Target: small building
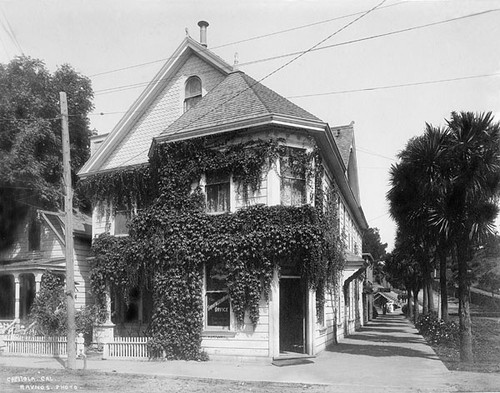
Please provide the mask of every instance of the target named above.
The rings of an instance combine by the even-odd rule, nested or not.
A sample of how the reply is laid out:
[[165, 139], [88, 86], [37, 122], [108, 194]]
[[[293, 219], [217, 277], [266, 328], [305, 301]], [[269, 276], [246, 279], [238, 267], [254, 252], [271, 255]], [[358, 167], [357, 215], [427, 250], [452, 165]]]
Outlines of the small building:
[[[17, 227], [14, 243], [0, 252], [0, 321], [4, 327], [13, 322], [25, 323], [36, 295], [40, 290], [43, 274], [48, 271], [63, 276], [65, 275], [65, 250], [64, 213], [33, 209]], [[76, 296], [75, 301], [76, 308], [84, 307], [89, 301], [89, 265], [87, 260], [90, 254], [91, 238], [91, 217], [77, 212], [74, 216], [74, 249], [73, 253], [74, 263]]]
[[[204, 266], [202, 347], [210, 357], [224, 356], [259, 358], [278, 358], [287, 354], [314, 355], [363, 324], [363, 283], [362, 232], [368, 227], [360, 202], [353, 124], [333, 127], [224, 61], [208, 49], [206, 39], [207, 22], [200, 22], [200, 44], [188, 35], [106, 138], [93, 138], [100, 144], [78, 174], [83, 181], [92, 177], [147, 166], [150, 152], [154, 146], [199, 138], [210, 138], [221, 149], [232, 144], [271, 139], [279, 140], [282, 147], [310, 154], [317, 146], [324, 171], [315, 186], [325, 190], [334, 189], [338, 192], [338, 229], [345, 243], [347, 264], [334, 299], [329, 296], [323, 307], [318, 310], [315, 291], [305, 286], [305, 279], [297, 265], [283, 263], [280, 272], [275, 271], [268, 299], [261, 297], [259, 305], [260, 318], [255, 327], [250, 322], [238, 327], [222, 277], [209, 266]], [[231, 214], [252, 205], [277, 206], [298, 206], [314, 204], [314, 189], [303, 175], [286, 171], [282, 160], [276, 159], [263, 173], [259, 188], [245, 198], [231, 174], [203, 173], [193, 184], [193, 189], [201, 190], [205, 199], [208, 214]], [[130, 334], [144, 331], [153, 310], [151, 293], [130, 287], [128, 304], [117, 297], [111, 298], [115, 334]], [[92, 218], [93, 237], [106, 233], [116, 236], [128, 236], [127, 222], [138, 210], [115, 205], [104, 215], [96, 204]], [[100, 201], [110, 208], [110, 201]]]

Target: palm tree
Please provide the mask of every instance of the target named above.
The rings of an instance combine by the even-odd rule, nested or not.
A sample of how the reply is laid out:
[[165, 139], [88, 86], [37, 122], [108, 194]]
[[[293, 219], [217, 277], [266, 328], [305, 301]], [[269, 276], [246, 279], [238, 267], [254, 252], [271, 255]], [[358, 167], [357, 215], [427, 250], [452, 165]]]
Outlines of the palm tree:
[[445, 186], [446, 192], [442, 194], [442, 209], [438, 219], [430, 219], [432, 223], [438, 228], [440, 233], [450, 240], [457, 259], [458, 271], [460, 334], [460, 348], [461, 361], [469, 362], [473, 361], [471, 323], [469, 299], [470, 286], [469, 281], [469, 264], [473, 257], [475, 249], [485, 237], [494, 231], [493, 222], [498, 212], [497, 204], [500, 188], [500, 124], [494, 122], [491, 112], [478, 114], [470, 112], [453, 112], [448, 123], [450, 137], [447, 146], [446, 155], [450, 170], [449, 183]]
[[[432, 280], [433, 260], [432, 253], [440, 247], [438, 240], [437, 232], [428, 227], [431, 215], [436, 211], [436, 203], [440, 200], [439, 196], [442, 194], [446, 176], [446, 163], [444, 159], [448, 134], [445, 129], [436, 128], [426, 123], [426, 129], [423, 135], [412, 139], [408, 142], [406, 148], [399, 154], [400, 162], [391, 168], [391, 188], [387, 195], [390, 205], [390, 213], [404, 233], [411, 233], [414, 240], [413, 250], [415, 259], [421, 264], [421, 268], [424, 287], [424, 313], [433, 310], [433, 299], [431, 286]], [[446, 288], [446, 277], [444, 276], [444, 285]], [[447, 269], [441, 269], [445, 273]]]

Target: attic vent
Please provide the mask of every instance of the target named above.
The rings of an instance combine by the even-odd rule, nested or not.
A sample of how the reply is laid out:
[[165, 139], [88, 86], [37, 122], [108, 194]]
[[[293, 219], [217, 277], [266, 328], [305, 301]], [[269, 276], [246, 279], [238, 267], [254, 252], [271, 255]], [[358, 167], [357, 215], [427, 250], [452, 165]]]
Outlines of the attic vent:
[[336, 131], [336, 137], [339, 137], [340, 135], [340, 131], [342, 130], [338, 129]]
[[200, 44], [206, 48], [207, 46], [207, 28], [209, 25], [209, 23], [205, 21], [200, 21], [199, 20], [198, 25], [200, 28]]

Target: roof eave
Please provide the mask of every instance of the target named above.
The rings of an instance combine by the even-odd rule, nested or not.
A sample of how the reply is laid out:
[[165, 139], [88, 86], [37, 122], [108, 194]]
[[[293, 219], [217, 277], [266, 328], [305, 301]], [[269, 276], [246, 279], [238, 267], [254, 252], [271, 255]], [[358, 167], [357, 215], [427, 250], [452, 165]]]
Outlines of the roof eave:
[[303, 129], [314, 132], [319, 132], [324, 130], [326, 123], [306, 119], [283, 115], [275, 114], [264, 114], [266, 115], [257, 116], [249, 118], [239, 119], [231, 122], [218, 125], [214, 125], [206, 127], [189, 129], [179, 133], [169, 134], [164, 134], [154, 138], [154, 143], [171, 142], [218, 134], [267, 125], [275, 125]]
[[112, 150], [112, 146], [116, 146], [122, 140], [126, 133], [125, 130], [129, 129], [145, 112], [156, 96], [159, 90], [161, 90], [187, 57], [193, 52], [209, 62], [223, 73], [228, 74], [234, 69], [213, 53], [189, 37], [186, 37], [177, 49], [152, 80], [113, 129], [93, 156], [83, 165], [78, 174], [80, 176], [84, 176], [97, 170], [109, 156]]

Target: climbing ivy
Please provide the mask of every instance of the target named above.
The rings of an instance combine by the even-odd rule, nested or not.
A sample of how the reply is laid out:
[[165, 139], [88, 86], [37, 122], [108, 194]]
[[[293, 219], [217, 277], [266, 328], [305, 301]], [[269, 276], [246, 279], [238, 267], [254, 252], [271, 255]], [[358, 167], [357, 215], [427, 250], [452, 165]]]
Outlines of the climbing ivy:
[[[107, 286], [124, 297], [127, 288], [139, 284], [148, 286], [153, 292], [153, 314], [149, 329], [152, 337], [150, 345], [155, 356], [165, 356], [169, 359], [200, 359], [204, 357], [201, 348], [201, 337], [203, 326], [203, 266], [213, 266], [225, 276], [232, 309], [239, 326], [244, 325], [248, 320], [255, 326], [259, 319], [259, 301], [268, 299], [274, 272], [284, 261], [297, 263], [310, 288], [317, 291], [318, 307], [323, 307], [326, 288], [335, 284], [343, 267], [343, 248], [338, 231], [336, 190], [323, 191], [323, 169], [318, 150], [308, 153], [285, 148], [280, 140], [256, 141], [234, 144], [199, 137], [199, 139], [155, 145], [148, 167], [149, 172], [143, 176], [152, 183], [144, 187], [152, 201], [135, 216], [130, 225], [129, 238], [117, 238], [104, 234], [94, 241], [93, 250], [96, 257], [91, 277], [93, 292], [102, 299]], [[292, 172], [305, 173], [308, 180], [316, 185], [314, 196], [315, 206], [305, 205], [298, 207], [256, 205], [241, 209], [231, 214], [208, 215], [204, 211], [204, 196], [199, 185], [200, 178], [205, 172], [231, 173], [240, 193], [246, 201], [250, 193], [259, 189], [263, 173], [273, 167], [274, 162], [286, 153]], [[97, 195], [116, 198], [103, 178], [87, 182], [87, 190]], [[119, 175], [114, 175], [113, 179], [125, 179]]]

